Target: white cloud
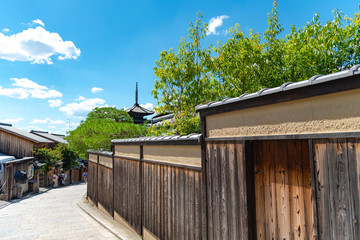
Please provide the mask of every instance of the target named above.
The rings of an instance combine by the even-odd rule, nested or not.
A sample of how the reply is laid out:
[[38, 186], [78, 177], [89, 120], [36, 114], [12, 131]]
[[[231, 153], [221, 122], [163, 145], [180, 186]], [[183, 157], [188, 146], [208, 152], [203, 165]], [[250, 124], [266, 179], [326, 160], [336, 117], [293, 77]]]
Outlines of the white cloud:
[[3, 88], [1, 85], [0, 87], [0, 96], [5, 96], [14, 98], [23, 99], [28, 98], [30, 94], [29, 94], [27, 90], [22, 88]]
[[75, 101], [82, 101], [86, 100], [83, 96], [79, 96], [76, 100], [75, 98]]
[[14, 86], [26, 88], [37, 89], [48, 89], [47, 87], [43, 86], [40, 85], [26, 78], [22, 78], [20, 79], [16, 78], [12, 78], [10, 79], [16, 83], [11, 84]]
[[100, 92], [104, 90], [103, 88], [94, 87], [91, 89], [92, 93], [96, 93]]
[[32, 98], [44, 99], [51, 98], [61, 98], [63, 96], [62, 93], [59, 92], [55, 90], [48, 90], [46, 91], [38, 89], [31, 89], [33, 90], [29, 90], [29, 94], [30, 93]]
[[61, 106], [63, 102], [59, 99], [54, 99], [56, 100], [48, 100], [49, 104], [49, 106], [53, 108], [56, 107], [60, 107]]
[[54, 126], [49, 125], [48, 128], [55, 129], [57, 128]]
[[75, 103], [66, 104], [66, 106], [61, 107], [59, 110], [69, 116], [84, 116], [88, 114], [93, 108], [97, 107], [101, 107], [105, 102], [105, 100], [98, 98], [94, 98], [92, 99], [86, 99], [78, 103], [73, 102]]
[[47, 118], [43, 119], [35, 119], [30, 123], [35, 124], [51, 124], [56, 125], [60, 124], [64, 124], [66, 123], [62, 120], [51, 120], [50, 118]]
[[37, 20], [32, 20], [32, 25], [36, 24], [40, 25], [44, 27], [46, 25], [39, 19], [35, 19]]
[[3, 28], [2, 31], [5, 32], [9, 32], [11, 30], [7, 28]]
[[57, 98], [62, 97], [62, 93], [58, 91], [54, 90], [50, 90], [45, 86], [40, 85], [26, 78], [20, 78], [22, 79], [15, 78], [11, 78], [11, 80], [15, 82], [11, 84], [13, 85], [11, 86], [15, 86], [19, 88], [4, 88], [0, 85], [0, 95], [6, 96], [14, 98], [23, 99], [27, 98], [30, 96], [33, 98], [41, 99], [52, 98]]
[[33, 63], [41, 64], [45, 63], [49, 64], [53, 64], [52, 57], [57, 54], [60, 60], [69, 59], [77, 59], [80, 55], [81, 51], [70, 41], [63, 41], [63, 40], [58, 33], [52, 33], [46, 30], [42, 27], [39, 26], [35, 28], [30, 28], [19, 33], [7, 36], [0, 32], [0, 58], [11, 61], [29, 61]]
[[207, 35], [213, 34], [218, 35], [218, 32], [216, 32], [216, 28], [220, 27], [221, 25], [222, 27], [223, 21], [223, 20], [229, 18], [229, 16], [225, 15], [220, 15], [222, 16], [218, 16], [214, 18], [211, 18], [209, 22], [208, 28]]
[[151, 103], [147, 103], [145, 104], [140, 104], [141, 107], [151, 110], [153, 109], [153, 104]]
[[7, 123], [11, 123], [9, 124], [13, 123], [17, 123], [24, 120], [24, 118], [20, 117], [21, 118], [13, 119], [5, 119], [0, 122]]

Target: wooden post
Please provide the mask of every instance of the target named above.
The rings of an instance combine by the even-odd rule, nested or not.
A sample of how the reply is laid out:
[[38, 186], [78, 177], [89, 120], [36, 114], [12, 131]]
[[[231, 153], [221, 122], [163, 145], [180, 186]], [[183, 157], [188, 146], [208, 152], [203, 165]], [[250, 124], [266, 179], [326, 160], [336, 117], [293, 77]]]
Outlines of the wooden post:
[[112, 216], [114, 220], [115, 213], [114, 215], [115, 207], [115, 176], [114, 165], [115, 167], [114, 160], [114, 145], [111, 146], [112, 154], [112, 184], [113, 188], [112, 203]]
[[316, 174], [315, 165], [313, 144], [313, 140], [311, 139], [308, 140], [309, 150], [310, 169], [311, 175], [311, 181], [312, 195], [312, 199], [313, 217], [314, 223], [313, 230], [314, 228], [313, 235], [315, 240], [319, 239], [318, 238], [318, 231], [319, 233], [318, 224], [318, 220], [317, 215], [318, 217], [317, 204], [316, 184]]
[[96, 170], [97, 174], [96, 175], [96, 207], [98, 207], [98, 202], [99, 194], [98, 187], [99, 171], [99, 155], [97, 155]]
[[141, 224], [140, 231], [140, 235], [143, 235], [144, 217], [144, 209], [143, 190], [143, 162], [142, 164], [143, 158], [143, 145], [140, 145], [140, 150], [139, 161], [140, 159], [139, 168], [139, 179], [140, 197], [140, 220]]
[[201, 205], [203, 210], [202, 211], [202, 239], [207, 239], [208, 233], [208, 216], [207, 195], [207, 183], [206, 166], [207, 162], [206, 155], [206, 144], [205, 140], [206, 136], [206, 119], [205, 117], [200, 115], [201, 123], [201, 132], [202, 134], [200, 139], [201, 149], [201, 182], [202, 180], [201, 187]]
[[256, 229], [256, 220], [255, 187], [254, 164], [253, 145], [251, 141], [244, 141], [243, 144], [243, 148], [245, 152], [243, 155], [245, 159], [244, 159], [243, 163], [245, 163], [246, 182], [245, 187], [246, 185], [247, 210], [248, 226], [247, 232], [248, 230], [248, 239], [253, 240], [251, 239], [256, 239], [257, 232]]
[[12, 197], [12, 182], [13, 176], [12, 165], [11, 163], [8, 167], [7, 165], [8, 173], [8, 201], [11, 201]]

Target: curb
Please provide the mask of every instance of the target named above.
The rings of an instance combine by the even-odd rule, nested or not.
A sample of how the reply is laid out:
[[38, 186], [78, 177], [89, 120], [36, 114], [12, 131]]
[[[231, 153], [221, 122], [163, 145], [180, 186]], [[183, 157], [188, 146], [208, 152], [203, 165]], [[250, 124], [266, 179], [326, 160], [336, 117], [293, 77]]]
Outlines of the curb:
[[121, 237], [120, 233], [119, 233], [115, 231], [109, 226], [101, 220], [92, 214], [86, 209], [78, 202], [77, 204], [81, 210], [82, 210], [95, 220], [97, 222], [107, 229], [108, 230], [114, 235], [118, 238], [122, 240], [125, 240]]

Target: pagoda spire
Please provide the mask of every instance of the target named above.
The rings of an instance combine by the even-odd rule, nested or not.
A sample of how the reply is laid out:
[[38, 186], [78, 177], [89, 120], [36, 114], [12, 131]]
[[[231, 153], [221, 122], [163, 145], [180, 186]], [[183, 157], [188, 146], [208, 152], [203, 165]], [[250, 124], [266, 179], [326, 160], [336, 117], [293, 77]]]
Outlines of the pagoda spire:
[[136, 99], [134, 100], [136, 100], [135, 104], [138, 105], [138, 82], [136, 82], [136, 92], [135, 97]]

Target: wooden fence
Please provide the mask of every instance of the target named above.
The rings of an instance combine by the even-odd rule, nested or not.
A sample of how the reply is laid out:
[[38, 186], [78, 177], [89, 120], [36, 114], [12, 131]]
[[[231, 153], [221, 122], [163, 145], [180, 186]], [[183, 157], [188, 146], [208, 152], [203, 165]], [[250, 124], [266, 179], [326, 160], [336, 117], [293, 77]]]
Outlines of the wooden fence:
[[[89, 151], [88, 194], [89, 199], [100, 209], [113, 216], [116, 221], [127, 225], [139, 235], [143, 235], [145, 239], [205, 239], [206, 227], [204, 221], [206, 210], [201, 198], [203, 193], [201, 165], [201, 151], [198, 134], [184, 139], [174, 139], [170, 141], [162, 141], [150, 142], [146, 140], [140, 143], [135, 143], [114, 142], [114, 153], [95, 151]], [[104, 166], [100, 159], [106, 159], [111, 165]]]
[[206, 140], [206, 160], [205, 169], [201, 168], [201, 153], [199, 144], [185, 145], [181, 142], [160, 142], [156, 145], [143, 142], [138, 145], [130, 145], [119, 142], [114, 142], [114, 153], [104, 152], [89, 152], [88, 197], [99, 209], [114, 217], [117, 221], [127, 225], [145, 239], [327, 239], [359, 239], [359, 226], [357, 221], [360, 217], [359, 203], [360, 195], [360, 140], [353, 138], [334, 138], [329, 139], [239, 140]]

